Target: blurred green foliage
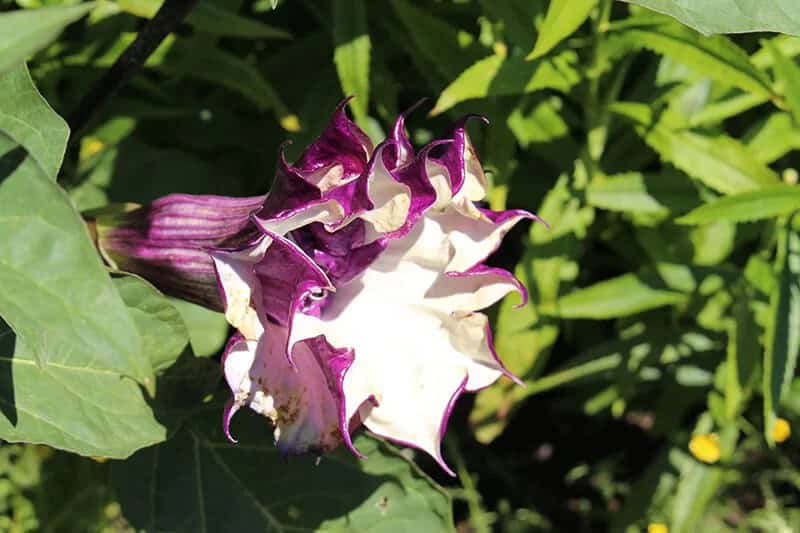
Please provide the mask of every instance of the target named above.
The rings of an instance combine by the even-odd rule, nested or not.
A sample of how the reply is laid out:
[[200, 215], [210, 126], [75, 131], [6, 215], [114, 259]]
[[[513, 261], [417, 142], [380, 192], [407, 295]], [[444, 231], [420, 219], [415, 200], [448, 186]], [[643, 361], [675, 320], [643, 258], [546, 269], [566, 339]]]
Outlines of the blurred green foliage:
[[[800, 162], [800, 38], [777, 34], [703, 35], [692, 28], [717, 33], [764, 30], [800, 35], [800, 5], [792, 0], [734, 2], [719, 0], [689, 11], [686, 1], [636, 0], [632, 4], [602, 0], [283, 0], [201, 0], [123, 89], [68, 141], [61, 116], [68, 116], [160, 8], [161, 0], [0, 0], [0, 312], [19, 337], [0, 320], [0, 437], [10, 442], [0, 445], [0, 531], [230, 531], [220, 512], [236, 515], [238, 530], [427, 531], [452, 529], [451, 498], [459, 531], [636, 531], [669, 532], [800, 531], [800, 445], [790, 430], [800, 425], [800, 381], [794, 378], [800, 347], [800, 231], [798, 173]], [[455, 411], [445, 445], [460, 479], [445, 479], [426, 457], [414, 458], [444, 489], [394, 449], [363, 437], [371, 458], [361, 463], [340, 454], [315, 469], [308, 463], [280, 464], [273, 451], [225, 445], [218, 424], [222, 398], [216, 361], [227, 329], [221, 315], [168, 299], [135, 277], [108, 281], [79, 222], [79, 212], [118, 202], [147, 202], [170, 192], [252, 195], [268, 190], [280, 145], [288, 138], [291, 158], [319, 134], [338, 101], [353, 93], [352, 116], [375, 140], [383, 137], [399, 112], [428, 97], [428, 115], [418, 110], [406, 120], [414, 142], [425, 143], [464, 113], [484, 113], [492, 124], [470, 131], [492, 182], [490, 207], [532, 209], [549, 223], [514, 231], [492, 261], [513, 270], [531, 292], [530, 302], [520, 310], [511, 296], [495, 311], [497, 351], [527, 387], [501, 381]], [[58, 284], [66, 296], [46, 313], [24, 313]], [[61, 250], [14, 254], [13, 238], [49, 242]], [[66, 274], [35, 291], [33, 264]], [[79, 335], [72, 335], [71, 309], [89, 309]], [[87, 306], [85, 284], [103, 288], [105, 297]], [[323, 488], [303, 495], [302, 481]], [[26, 217], [25, 233], [9, 215]], [[91, 318], [115, 316], [112, 327]]]

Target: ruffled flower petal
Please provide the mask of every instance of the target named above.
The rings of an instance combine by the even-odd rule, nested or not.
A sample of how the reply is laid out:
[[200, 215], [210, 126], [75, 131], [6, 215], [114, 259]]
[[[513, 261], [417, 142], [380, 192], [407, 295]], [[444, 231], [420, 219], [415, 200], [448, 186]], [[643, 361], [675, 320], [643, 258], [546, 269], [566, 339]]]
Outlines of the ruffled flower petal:
[[240, 337], [230, 344], [223, 359], [224, 374], [234, 394], [224, 418], [224, 430], [231, 440], [230, 424], [232, 416], [240, 407], [245, 406], [270, 419], [274, 427], [274, 440], [282, 454], [323, 453], [333, 450], [343, 442], [355, 452], [349, 435], [349, 419], [345, 417], [343, 386], [343, 380], [353, 361], [353, 351], [333, 348], [324, 338], [307, 339], [294, 347], [292, 361], [286, 356], [285, 347], [286, 328], [268, 323], [265, 333], [258, 341], [248, 341]]

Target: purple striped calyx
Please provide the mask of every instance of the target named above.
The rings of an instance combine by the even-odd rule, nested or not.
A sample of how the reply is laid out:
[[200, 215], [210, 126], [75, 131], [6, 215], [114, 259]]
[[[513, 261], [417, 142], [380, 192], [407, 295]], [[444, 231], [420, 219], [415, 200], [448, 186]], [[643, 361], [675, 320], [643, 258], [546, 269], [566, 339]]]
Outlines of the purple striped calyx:
[[130, 206], [123, 212], [96, 216], [95, 224], [98, 250], [112, 268], [142, 276], [165, 293], [220, 311], [224, 309], [217, 282], [216, 274], [209, 250], [228, 247], [237, 248], [257, 237], [259, 233], [249, 215], [263, 206], [264, 196], [241, 198], [172, 194], [161, 198], [146, 206]]

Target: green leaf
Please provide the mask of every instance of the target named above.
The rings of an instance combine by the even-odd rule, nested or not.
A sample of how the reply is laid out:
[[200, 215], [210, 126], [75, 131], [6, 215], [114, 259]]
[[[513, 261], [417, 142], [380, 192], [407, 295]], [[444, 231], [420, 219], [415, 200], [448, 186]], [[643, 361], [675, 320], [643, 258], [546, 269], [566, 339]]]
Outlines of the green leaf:
[[[164, 440], [168, 431], [155, 419], [139, 385], [108, 368], [101, 359], [90, 352], [80, 352], [45, 335], [38, 339], [38, 355], [0, 319], [0, 438], [6, 441], [39, 443], [84, 455], [124, 458], [139, 449]], [[37, 356], [49, 361], [41, 366], [37, 361]], [[142, 352], [139, 357], [146, 358]]]
[[31, 10], [22, 10], [0, 13], [0, 75], [24, 62], [31, 56], [51, 43], [67, 25], [83, 17], [96, 5], [92, 2], [71, 6], [57, 6]]
[[598, 0], [550, 0], [547, 12], [543, 22], [534, 48], [526, 58], [526, 60], [533, 60], [546, 54], [560, 42], [578, 29], [588, 17]]
[[678, 223], [687, 224], [703, 224], [716, 221], [747, 222], [786, 215], [800, 209], [800, 187], [780, 184], [767, 187], [753, 191], [727, 196], [699, 207], [677, 220]]
[[800, 68], [797, 64], [782, 53], [778, 47], [774, 45], [771, 41], [766, 40], [762, 42], [766, 48], [769, 49], [774, 58], [775, 72], [777, 80], [783, 83], [783, 93], [794, 118], [796, 123], [800, 124]]
[[791, 151], [800, 149], [800, 129], [794, 123], [791, 115], [784, 112], [776, 112], [752, 127], [744, 138], [748, 149], [753, 156], [763, 163], [770, 164], [782, 157]]
[[55, 180], [61, 165], [69, 132], [68, 126], [62, 118], [56, 114], [40, 94], [34, 85], [27, 68], [19, 67], [0, 75], [2, 86], [6, 93], [0, 97], [4, 100], [0, 108], [0, 131], [26, 150], [48, 177]]
[[764, 372], [763, 392], [764, 400], [764, 428], [767, 442], [773, 443], [772, 429], [782, 397], [794, 377], [797, 359], [800, 354], [800, 235], [795, 231], [787, 228], [783, 230], [777, 260], [779, 270], [777, 283], [771, 296], [771, 319], [768, 324], [763, 368]]
[[619, 102], [610, 106], [611, 111], [633, 122], [639, 135], [666, 161], [712, 188], [725, 194], [733, 194], [780, 183], [778, 176], [769, 167], [758, 161], [739, 141], [724, 135], [709, 136], [683, 129], [675, 129], [669, 125], [670, 117], [658, 120], [653, 117], [651, 111], [646, 105], [627, 102]]
[[170, 300], [179, 312], [187, 328], [193, 353], [199, 357], [207, 357], [217, 354], [221, 349], [227, 340], [229, 327], [223, 313], [216, 312], [186, 301], [174, 298]]
[[[570, 290], [578, 269], [577, 260], [583, 248], [580, 239], [593, 219], [594, 209], [582, 205], [574, 191], [570, 189], [566, 176], [562, 176], [556, 186], [549, 191], [537, 213], [553, 224], [548, 228], [538, 223], [531, 226], [524, 254], [515, 270], [515, 276], [529, 289], [529, 301], [523, 308], [517, 308], [519, 301], [513, 297], [506, 298], [500, 303], [494, 336], [497, 350], [509, 370], [519, 377], [530, 381], [543, 371], [560, 330], [557, 319], [541, 315], [538, 310], [541, 305], [555, 303], [561, 294]], [[485, 444], [495, 439], [505, 428], [527, 390], [508, 381], [501, 381], [479, 393], [470, 416], [470, 423], [477, 439]]]
[[[101, 262], [81, 218], [66, 195], [23, 148], [4, 134], [0, 133], [0, 262], [0, 314], [43, 365], [85, 358], [96, 368], [132, 377], [141, 383], [152, 386], [152, 370], [149, 360], [141, 357], [141, 338], [132, 319]], [[19, 73], [0, 75], [0, 113], [9, 116], [17, 115], [9, 82], [20, 80]], [[66, 135], [47, 147], [52, 151], [39, 154], [48, 161], [58, 161], [65, 150]]]
[[527, 149], [531, 143], [545, 143], [566, 137], [569, 133], [569, 126], [559, 112], [562, 102], [556, 97], [542, 99], [531, 106], [526, 105], [525, 99], [511, 113], [508, 117], [507, 124], [521, 146]]
[[[241, 16], [233, 12], [207, 1], [200, 1], [187, 15], [186, 21], [199, 31], [213, 35], [254, 39], [291, 39], [291, 34], [282, 29], [267, 25], [259, 21]], [[163, 4], [163, 0], [116, 0], [116, 5], [125, 12], [144, 18], [152, 18]]]
[[676, 214], [685, 212], [700, 204], [700, 200], [696, 187], [681, 173], [644, 174], [633, 172], [592, 180], [586, 190], [586, 199], [589, 205], [607, 210], [663, 216], [671, 213]]
[[353, 95], [357, 96], [350, 104], [357, 120], [362, 126], [366, 118], [369, 101], [369, 89], [370, 57], [371, 43], [367, 25], [366, 6], [364, 0], [333, 0], [333, 31], [335, 44], [334, 55], [334, 61], [344, 95], [348, 96]]
[[690, 67], [702, 75], [723, 84], [735, 86], [752, 93], [767, 96], [773, 95], [769, 79], [766, 74], [754, 65], [747, 54], [732, 41], [725, 36], [704, 37], [696, 32], [660, 15], [650, 14], [633, 17], [611, 25], [610, 37], [622, 39], [627, 45], [636, 48], [645, 48], [670, 57]]
[[251, 413], [239, 415], [234, 428], [239, 444], [228, 443], [221, 430], [221, 408], [202, 420], [192, 419], [181, 432], [165, 444], [141, 451], [127, 461], [113, 464], [112, 476], [126, 519], [138, 528], [156, 531], [203, 531], [209, 533], [233, 531], [340, 531], [344, 532], [453, 531], [449, 498], [429, 479], [387, 444], [362, 435], [355, 439], [355, 444], [368, 458], [359, 460], [346, 450], [322, 457], [318, 466], [313, 457], [293, 457], [288, 461], [282, 459], [272, 443], [271, 428], [264, 418]]
[[[461, 72], [480, 57], [480, 49], [475, 45], [473, 36], [453, 26], [444, 20], [430, 15], [428, 10], [421, 9], [406, 0], [391, 0], [391, 6], [405, 29], [401, 34], [405, 45], [408, 39], [414, 44], [415, 48], [407, 51], [415, 57], [418, 53], [434, 72], [438, 73], [441, 79], [448, 81], [452, 80]], [[386, 17], [392, 27], [397, 26], [395, 19]]]
[[731, 276], [727, 271], [709, 267], [693, 267], [677, 264], [661, 263], [654, 269], [646, 269], [636, 273], [628, 273], [572, 292], [560, 298], [555, 305], [541, 307], [542, 312], [570, 319], [579, 318], [606, 319], [626, 316], [668, 305], [678, 305], [686, 303], [690, 294], [701, 289], [702, 285], [710, 278], [726, 279]]
[[441, 93], [431, 114], [437, 115], [466, 100], [495, 96], [516, 95], [529, 93], [547, 88], [566, 92], [579, 81], [580, 77], [576, 69], [577, 57], [575, 51], [567, 50], [557, 55], [528, 62], [520, 58], [496, 54], [482, 59], [465, 70]]
[[151, 361], [155, 372], [161, 371], [172, 365], [180, 355], [189, 340], [188, 332], [181, 315], [170, 300], [147, 282], [134, 276], [122, 276], [114, 279], [116, 287], [129, 310], [142, 336], [142, 351]]
[[701, 2], [694, 0], [625, 0], [665, 14], [670, 15], [685, 24], [705, 34], [718, 33], [736, 33], [762, 31], [772, 31], [795, 35], [800, 35], [800, 4], [792, 0], [773, 0], [766, 2], [759, 0], [708, 0]]
[[485, 15], [494, 20], [503, 27], [503, 35], [513, 47], [517, 47], [522, 51], [530, 50], [535, 45], [537, 34], [537, 26], [541, 26], [541, 22], [547, 7], [547, 0], [481, 0], [480, 3]]

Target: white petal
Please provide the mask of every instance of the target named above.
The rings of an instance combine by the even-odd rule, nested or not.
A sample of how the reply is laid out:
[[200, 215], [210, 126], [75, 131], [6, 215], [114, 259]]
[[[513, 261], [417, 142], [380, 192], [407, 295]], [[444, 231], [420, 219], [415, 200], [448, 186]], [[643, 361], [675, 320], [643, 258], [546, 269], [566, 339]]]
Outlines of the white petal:
[[257, 288], [254, 266], [263, 256], [266, 250], [273, 241], [270, 237], [264, 236], [253, 246], [242, 250], [234, 251], [223, 251], [219, 250], [210, 252], [216, 268], [219, 282], [224, 296], [225, 304], [225, 316], [228, 322], [242, 333], [247, 339], [254, 340], [258, 339], [263, 332], [263, 326], [255, 310], [251, 305], [253, 293]]
[[377, 233], [388, 233], [401, 227], [407, 219], [410, 203], [410, 189], [405, 185], [396, 181], [389, 173], [384, 164], [382, 155], [385, 148], [381, 146], [374, 155], [374, 163], [368, 177], [368, 195], [375, 208], [359, 216], [371, 224]]
[[345, 211], [339, 202], [335, 200], [328, 200], [304, 208], [286, 217], [274, 219], [264, 219], [256, 218], [256, 220], [263, 229], [275, 235], [285, 235], [291, 231], [314, 222], [321, 222], [327, 225], [335, 225], [340, 223], [345, 217]]

